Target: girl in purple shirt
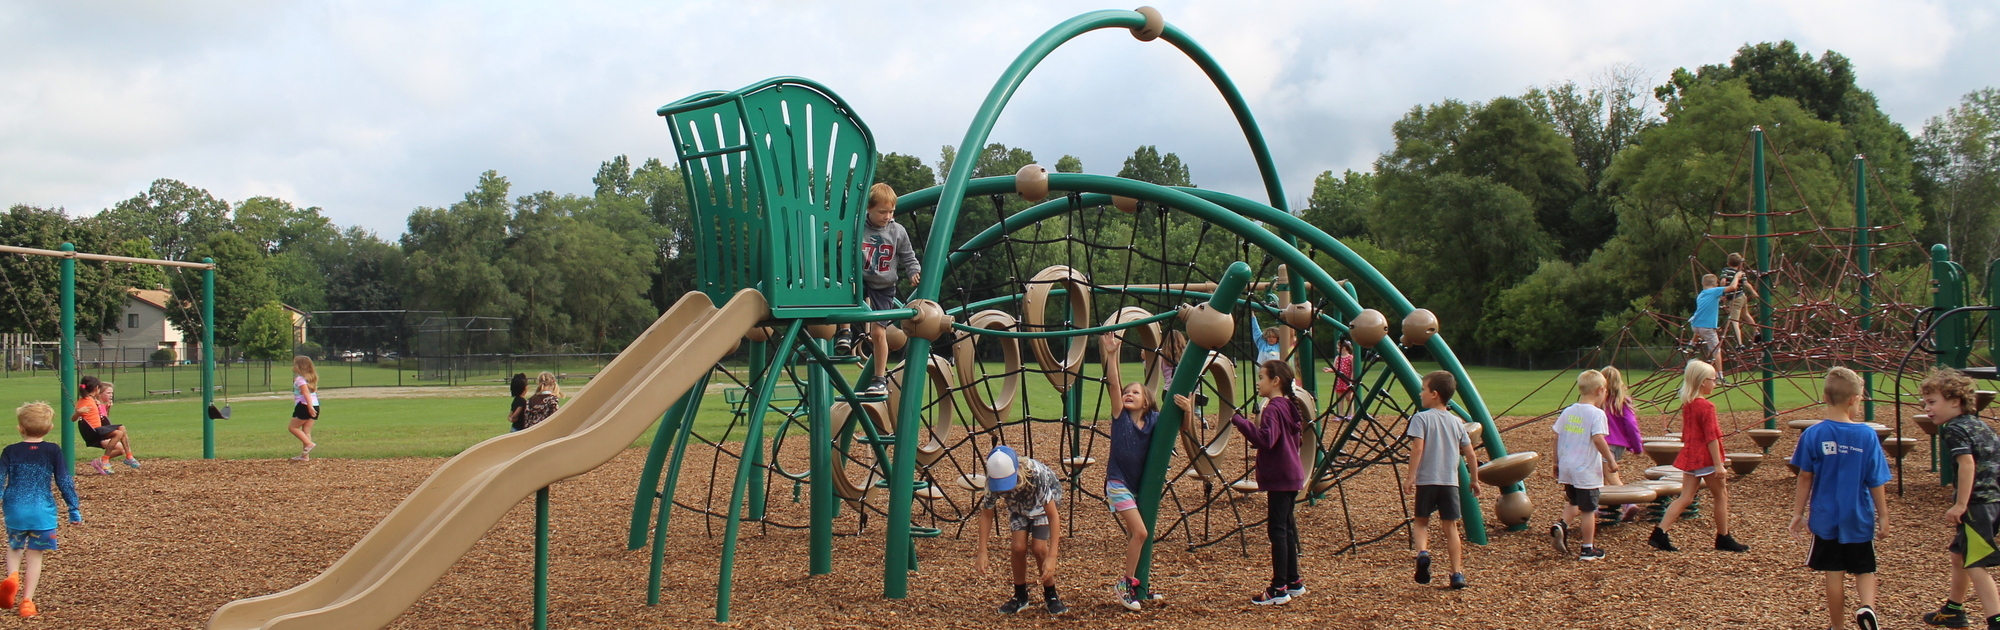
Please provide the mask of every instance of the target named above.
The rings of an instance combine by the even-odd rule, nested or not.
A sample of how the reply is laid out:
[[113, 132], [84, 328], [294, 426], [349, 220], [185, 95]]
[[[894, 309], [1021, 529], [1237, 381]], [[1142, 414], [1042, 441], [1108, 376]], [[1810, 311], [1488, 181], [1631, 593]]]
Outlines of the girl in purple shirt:
[[[1267, 402], [1255, 423], [1237, 413], [1231, 421], [1256, 450], [1256, 480], [1261, 491], [1267, 493], [1267, 530], [1271, 543], [1273, 576], [1267, 589], [1253, 598], [1252, 603], [1260, 605], [1284, 604], [1307, 591], [1297, 568], [1298, 549], [1297, 530], [1294, 512], [1298, 494], [1304, 488], [1305, 472], [1300, 460], [1300, 449], [1307, 407], [1298, 399], [1293, 386], [1295, 376], [1290, 365], [1282, 361], [1271, 361], [1261, 364], [1256, 390]], [[1175, 402], [1185, 413], [1192, 414], [1193, 401], [1186, 395], [1175, 395]]]

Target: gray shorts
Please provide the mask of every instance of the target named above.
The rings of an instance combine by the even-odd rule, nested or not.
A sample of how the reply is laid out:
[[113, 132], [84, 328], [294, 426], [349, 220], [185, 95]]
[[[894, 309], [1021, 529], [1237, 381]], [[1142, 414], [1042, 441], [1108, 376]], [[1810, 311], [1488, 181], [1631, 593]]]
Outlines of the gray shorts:
[[1720, 351], [1718, 329], [1712, 328], [1698, 328], [1694, 329], [1698, 344], [1701, 348], [1700, 356], [1705, 357], [1711, 356]]

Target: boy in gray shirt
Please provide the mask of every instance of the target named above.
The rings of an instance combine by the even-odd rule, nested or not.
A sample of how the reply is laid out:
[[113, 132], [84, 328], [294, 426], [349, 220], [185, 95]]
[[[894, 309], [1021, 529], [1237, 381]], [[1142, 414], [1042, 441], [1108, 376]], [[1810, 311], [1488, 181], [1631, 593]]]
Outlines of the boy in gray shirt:
[[[1412, 533], [1417, 549], [1415, 582], [1428, 585], [1431, 579], [1428, 534], [1430, 517], [1434, 511], [1443, 522], [1451, 567], [1450, 588], [1459, 589], [1467, 586], [1462, 564], [1461, 544], [1457, 527], [1462, 512], [1458, 490], [1460, 464], [1476, 465], [1476, 456], [1462, 422], [1447, 409], [1446, 403], [1455, 392], [1455, 379], [1449, 372], [1435, 371], [1424, 376], [1421, 402], [1426, 409], [1411, 416], [1406, 434], [1411, 439], [1410, 474], [1403, 490], [1415, 494], [1416, 510]], [[1470, 489], [1476, 498], [1481, 491], [1475, 482]]]
[[[871, 189], [861, 244], [864, 265], [862, 276], [867, 304], [875, 310], [893, 309], [899, 267], [907, 271], [911, 286], [920, 282], [921, 266], [910, 237], [904, 227], [894, 221], [897, 193], [887, 183], [875, 183]], [[889, 349], [885, 328], [889, 322], [878, 321], [869, 323], [869, 332], [873, 345], [873, 371], [870, 379], [858, 393], [864, 395], [883, 395], [887, 393], [886, 368]], [[836, 338], [836, 353], [847, 353], [852, 351], [853, 334], [844, 328]]]

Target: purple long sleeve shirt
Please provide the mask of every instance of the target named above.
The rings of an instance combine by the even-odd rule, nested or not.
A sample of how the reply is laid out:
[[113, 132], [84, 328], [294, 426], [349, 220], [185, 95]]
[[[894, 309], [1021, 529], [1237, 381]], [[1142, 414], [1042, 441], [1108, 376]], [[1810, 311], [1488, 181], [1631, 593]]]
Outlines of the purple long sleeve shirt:
[[1256, 450], [1256, 480], [1261, 490], [1268, 492], [1301, 491], [1304, 486], [1305, 473], [1299, 458], [1300, 443], [1303, 426], [1299, 411], [1295, 409], [1289, 399], [1281, 396], [1273, 398], [1266, 404], [1256, 424], [1238, 413], [1232, 419], [1232, 423]]

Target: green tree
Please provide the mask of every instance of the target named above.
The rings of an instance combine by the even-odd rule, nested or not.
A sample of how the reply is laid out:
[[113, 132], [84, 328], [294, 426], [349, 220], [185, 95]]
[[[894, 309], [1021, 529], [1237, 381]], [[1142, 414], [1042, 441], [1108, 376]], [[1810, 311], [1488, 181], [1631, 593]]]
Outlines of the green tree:
[[1917, 143], [1917, 162], [1925, 192], [1928, 228], [1922, 236], [1926, 242], [1947, 244], [1956, 259], [1975, 267], [2000, 255], [2000, 90], [1989, 87], [1966, 94], [1958, 106], [1928, 120]]
[[1431, 309], [1454, 330], [1466, 331], [1460, 338], [1481, 340], [1486, 300], [1533, 272], [1543, 259], [1553, 256], [1552, 239], [1536, 223], [1533, 203], [1521, 192], [1483, 177], [1445, 173], [1426, 177], [1406, 177], [1382, 190], [1381, 211], [1371, 215], [1367, 228], [1378, 244], [1399, 254], [1389, 274], [1416, 305]]
[[[215, 335], [218, 345], [235, 346], [241, 342], [235, 335], [251, 310], [278, 299], [278, 291], [266, 268], [264, 255], [254, 243], [234, 232], [224, 231], [212, 235], [207, 242], [191, 253], [196, 258], [213, 258], [217, 266], [215, 285]], [[188, 270], [176, 284], [174, 298], [178, 305], [167, 312], [169, 320], [192, 339], [201, 339], [203, 329], [198, 301], [201, 284], [200, 271]]]
[[[901, 196], [938, 185], [937, 174], [917, 157], [890, 152], [879, 159], [875, 175], [875, 182], [889, 184]], [[923, 243], [928, 234], [931, 221], [934, 215], [930, 212], [919, 212], [904, 215], [898, 218], [910, 234], [913, 243]]]
[[[404, 254], [397, 244], [385, 241], [363, 228], [349, 226], [329, 247], [327, 258], [325, 308], [329, 310], [360, 311], [402, 310], [405, 278]], [[356, 328], [313, 328], [329, 347], [372, 350], [387, 349], [407, 353], [412, 327], [419, 323], [406, 317], [379, 314], [343, 316], [341, 324]]]
[[172, 260], [189, 260], [190, 252], [207, 241], [213, 234], [231, 229], [228, 203], [215, 198], [206, 191], [171, 179], [161, 179], [153, 182], [147, 191], [107, 209], [98, 217], [116, 240], [131, 238], [147, 238], [153, 243], [156, 257]]
[[1587, 89], [1571, 81], [1531, 90], [1522, 98], [1537, 115], [1569, 140], [1585, 183], [1584, 193], [1571, 205], [1568, 224], [1558, 232], [1565, 235], [1566, 257], [1579, 260], [1598, 248], [1616, 233], [1615, 191], [1604, 185], [1605, 176], [1618, 152], [1635, 143], [1639, 133], [1656, 122], [1649, 114], [1639, 72], [1629, 66], [1619, 66], [1609, 70]]
[[[0, 332], [29, 334], [42, 341], [60, 338], [60, 260], [52, 257], [32, 256], [0, 256], [0, 287], [7, 295], [0, 298]], [[156, 269], [143, 265], [78, 261], [76, 265], [76, 331], [81, 338], [99, 340], [104, 332], [116, 329], [128, 299], [127, 288], [156, 286], [160, 277]], [[56, 251], [64, 241], [74, 244], [78, 251], [134, 255], [133, 243], [114, 243], [111, 235], [92, 219], [72, 220], [62, 210], [16, 205], [0, 216], [0, 243]], [[138, 251], [150, 255], [150, 242], [140, 241]]]
[[1170, 152], [1163, 155], [1152, 145], [1143, 145], [1136, 149], [1133, 155], [1126, 159], [1117, 176], [1123, 178], [1131, 179], [1166, 186], [1193, 187], [1189, 170], [1175, 154]]
[[1066, 154], [1057, 160], [1054, 171], [1061, 173], [1080, 173], [1084, 172], [1081, 160], [1075, 156]]
[[292, 357], [294, 335], [292, 316], [279, 302], [266, 303], [248, 313], [238, 326], [234, 336], [245, 357], [254, 360], [283, 360]]
[[519, 301], [498, 264], [507, 236], [509, 182], [492, 170], [482, 174], [476, 188], [449, 208], [419, 208], [411, 213], [402, 242], [408, 272], [406, 304], [415, 309], [441, 311], [454, 316], [507, 316], [518, 308]]
[[1336, 238], [1345, 239], [1368, 236], [1366, 220], [1377, 200], [1376, 179], [1374, 174], [1347, 170], [1338, 178], [1330, 171], [1323, 172], [1315, 178], [1311, 196], [1302, 218]]

